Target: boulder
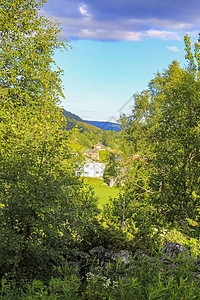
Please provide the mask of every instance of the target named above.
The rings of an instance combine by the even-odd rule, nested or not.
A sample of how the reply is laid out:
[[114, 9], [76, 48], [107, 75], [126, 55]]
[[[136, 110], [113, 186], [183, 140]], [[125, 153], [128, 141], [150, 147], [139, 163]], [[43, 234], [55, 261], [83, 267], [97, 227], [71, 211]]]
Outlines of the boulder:
[[187, 249], [183, 246], [175, 242], [169, 242], [171, 243], [167, 243], [163, 246], [163, 250], [162, 250], [165, 255], [170, 259], [171, 258], [179, 258], [177, 257], [181, 254], [184, 254], [189, 256], [189, 253]]
[[118, 252], [113, 254], [112, 256], [112, 260], [116, 261], [117, 262], [119, 261], [124, 264], [129, 264], [133, 259], [129, 252], [130, 251], [124, 250], [122, 250]]
[[115, 252], [112, 250], [105, 249], [103, 246], [99, 246], [92, 248], [89, 252], [92, 257], [95, 258], [99, 259], [99, 264], [107, 270], [109, 265], [113, 265], [113, 267], [119, 261], [122, 263], [120, 264], [128, 265], [133, 259], [132, 255], [126, 250], [122, 250], [118, 252]]
[[105, 248], [102, 246], [97, 246], [93, 248], [89, 251], [89, 254], [93, 257], [100, 258], [98, 259], [103, 259], [105, 255]]

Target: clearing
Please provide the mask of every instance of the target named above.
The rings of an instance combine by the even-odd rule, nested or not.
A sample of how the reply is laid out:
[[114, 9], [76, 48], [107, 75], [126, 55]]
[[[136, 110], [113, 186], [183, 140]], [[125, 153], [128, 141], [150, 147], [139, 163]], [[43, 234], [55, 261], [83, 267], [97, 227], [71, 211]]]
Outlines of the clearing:
[[110, 197], [114, 198], [117, 197], [120, 190], [119, 188], [115, 187], [110, 187], [106, 184], [105, 184], [103, 180], [98, 178], [84, 178], [84, 182], [88, 184], [93, 187], [95, 194], [95, 195], [98, 199], [98, 206], [101, 210], [103, 207], [103, 205], [109, 202]]

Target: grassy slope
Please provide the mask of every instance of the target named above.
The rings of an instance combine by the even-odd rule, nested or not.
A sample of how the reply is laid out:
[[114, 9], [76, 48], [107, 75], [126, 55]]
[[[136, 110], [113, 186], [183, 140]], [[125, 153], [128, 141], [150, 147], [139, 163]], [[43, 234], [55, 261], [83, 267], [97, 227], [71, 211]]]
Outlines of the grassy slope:
[[112, 197], [112, 198], [117, 197], [118, 193], [119, 193], [119, 189], [115, 187], [110, 187], [106, 184], [104, 183], [102, 179], [94, 178], [85, 178], [84, 181], [88, 184], [94, 188], [95, 196], [99, 197], [98, 198], [98, 204], [99, 208], [102, 208], [104, 204], [108, 203], [109, 202], [109, 198]]

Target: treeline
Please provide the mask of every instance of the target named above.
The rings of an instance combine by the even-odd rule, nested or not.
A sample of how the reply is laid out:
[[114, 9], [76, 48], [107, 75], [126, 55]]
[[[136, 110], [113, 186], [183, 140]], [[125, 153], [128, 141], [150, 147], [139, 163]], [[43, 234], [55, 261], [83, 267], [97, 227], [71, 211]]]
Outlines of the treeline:
[[[132, 112], [129, 116], [122, 116], [121, 120], [122, 124], [123, 158], [118, 162], [110, 156], [109, 164], [107, 168], [106, 180], [113, 176], [121, 187], [121, 192], [118, 198], [111, 199], [104, 211], [104, 220], [113, 231], [120, 227], [126, 235], [126, 241], [130, 240], [131, 245], [149, 252], [158, 251], [165, 240], [176, 241], [182, 241], [191, 251], [195, 249], [196, 254], [200, 255], [200, 192], [199, 188], [200, 168], [200, 62], [200, 44], [195, 42], [193, 53], [189, 37], [185, 35], [185, 45], [187, 66], [183, 69], [177, 61], [173, 61], [162, 73], [158, 72], [150, 82], [147, 89], [135, 95]], [[177, 236], [173, 237], [176, 231]]]
[[65, 130], [70, 131], [70, 135], [71, 135], [70, 139], [75, 142], [74, 147], [77, 148], [87, 148], [91, 149], [93, 146], [99, 142], [101, 142], [107, 147], [109, 147], [113, 149], [119, 149], [121, 146], [121, 136], [120, 132], [105, 130], [100, 129], [97, 127], [89, 124], [85, 122], [78, 116], [69, 112], [64, 109], [62, 109], [62, 114], [65, 116], [66, 120], [66, 125], [62, 128]]
[[79, 123], [79, 124], [74, 130], [73, 128], [71, 134], [71, 139], [84, 147], [82, 148], [87, 148], [91, 149], [93, 146], [99, 142], [102, 142], [105, 146], [110, 148], [119, 150], [119, 149], [121, 145], [121, 136], [120, 132], [111, 131], [103, 130], [99, 129], [94, 126], [87, 124]]

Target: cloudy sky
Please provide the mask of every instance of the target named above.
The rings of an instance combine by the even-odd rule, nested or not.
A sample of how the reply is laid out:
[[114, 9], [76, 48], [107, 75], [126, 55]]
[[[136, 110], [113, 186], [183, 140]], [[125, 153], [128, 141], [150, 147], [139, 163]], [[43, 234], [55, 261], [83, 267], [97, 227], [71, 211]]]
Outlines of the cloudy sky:
[[147, 87], [148, 83], [157, 71], [163, 71], [175, 58], [184, 66], [184, 48], [183, 37], [187, 32], [193, 41], [197, 41], [200, 25], [200, 0], [194, 0], [189, 1], [183, 0], [86, 0], [82, 1], [76, 0], [48, 0], [42, 9], [46, 14], [58, 20], [61, 24], [63, 36], [68, 40], [73, 49], [61, 54], [56, 52], [55, 58], [57, 63], [64, 71], [63, 83], [66, 100], [61, 103], [65, 109], [77, 114], [84, 119], [93, 120], [105, 120], [116, 121], [121, 113], [130, 112], [132, 103], [131, 96]]

